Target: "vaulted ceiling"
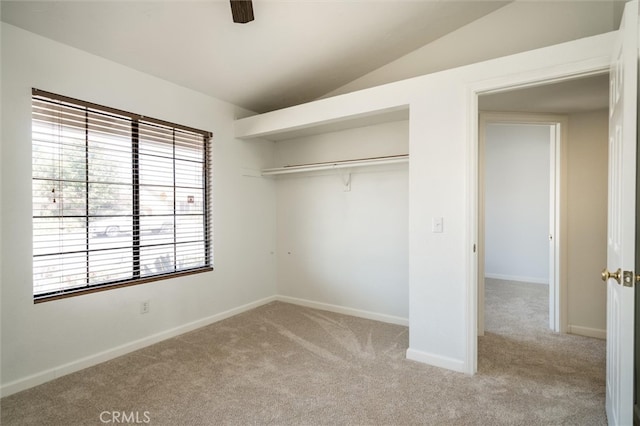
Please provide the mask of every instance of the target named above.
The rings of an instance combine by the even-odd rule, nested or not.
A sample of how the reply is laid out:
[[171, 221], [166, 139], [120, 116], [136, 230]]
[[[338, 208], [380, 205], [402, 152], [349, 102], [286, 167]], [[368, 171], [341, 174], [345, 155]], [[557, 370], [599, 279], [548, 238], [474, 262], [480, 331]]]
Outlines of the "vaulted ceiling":
[[267, 111], [312, 100], [504, 5], [506, 1], [393, 1], [387, 0], [349, 1], [303, 0], [254, 0], [255, 21], [245, 24], [233, 24], [229, 0], [113, 1], [1, 1], [3, 21], [136, 69], [216, 97], [257, 112]]
[[464, 0], [253, 0], [255, 21], [245, 24], [233, 24], [229, 0], [58, 1], [2, 0], [0, 14], [2, 21], [161, 78], [257, 112], [264, 112], [313, 100], [334, 90], [447, 34], [507, 5], [510, 1]]

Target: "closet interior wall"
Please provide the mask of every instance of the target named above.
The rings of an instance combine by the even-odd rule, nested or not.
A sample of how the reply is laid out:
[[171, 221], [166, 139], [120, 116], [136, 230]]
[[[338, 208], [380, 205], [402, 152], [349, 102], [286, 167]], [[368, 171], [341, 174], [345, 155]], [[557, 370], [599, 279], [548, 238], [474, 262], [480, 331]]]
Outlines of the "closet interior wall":
[[[299, 301], [338, 306], [348, 310], [361, 311], [407, 320], [409, 299], [408, 288], [408, 162], [403, 163], [289, 174], [267, 178], [276, 180], [277, 230], [277, 283], [279, 295]], [[408, 154], [409, 121], [399, 121], [275, 142], [275, 162], [274, 167]]]

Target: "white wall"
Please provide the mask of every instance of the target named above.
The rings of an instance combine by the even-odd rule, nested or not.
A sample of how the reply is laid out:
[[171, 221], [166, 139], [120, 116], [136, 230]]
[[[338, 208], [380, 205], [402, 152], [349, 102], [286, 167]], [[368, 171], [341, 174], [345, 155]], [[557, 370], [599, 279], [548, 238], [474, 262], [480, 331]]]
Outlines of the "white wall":
[[606, 333], [606, 287], [600, 278], [600, 271], [606, 266], [607, 208], [608, 114], [607, 110], [574, 114], [569, 115], [568, 171], [567, 175], [568, 205], [567, 221], [568, 227], [568, 251], [567, 268], [568, 290], [568, 331], [572, 333], [604, 338]]
[[[515, 86], [533, 81], [550, 80], [563, 76], [603, 69], [609, 66], [614, 34], [607, 34], [493, 60], [382, 86], [378, 90], [364, 91], [351, 94], [359, 103], [361, 97], [387, 94], [395, 87], [396, 97], [388, 97], [388, 103], [405, 104], [408, 90], [415, 95], [410, 100], [410, 143], [411, 161], [409, 183], [410, 346], [406, 355], [411, 359], [459, 371], [474, 372], [476, 367], [476, 267], [477, 257], [473, 249], [477, 236], [475, 209], [476, 203], [474, 182], [478, 172], [474, 167], [476, 160], [477, 111], [473, 108], [473, 91], [481, 92], [507, 86]], [[430, 230], [433, 217], [444, 217], [445, 233], [435, 233]], [[344, 102], [347, 95], [334, 98], [337, 102]]]
[[[279, 295], [305, 301], [328, 304], [360, 312], [354, 313], [407, 324], [409, 299], [408, 276], [408, 166], [403, 164], [386, 166], [346, 169], [329, 172], [285, 175], [277, 179], [278, 290]], [[288, 165], [337, 160], [354, 159], [408, 153], [408, 121], [402, 121], [276, 142], [276, 165]], [[351, 172], [351, 186], [348, 192], [344, 186]]]
[[[609, 66], [614, 34], [607, 34], [573, 42], [402, 81], [248, 118], [236, 124], [236, 134], [248, 137], [321, 125], [340, 119], [410, 105], [409, 227], [409, 319], [410, 347], [406, 353], [410, 359], [459, 371], [474, 372], [477, 340], [475, 293], [477, 257], [473, 249], [477, 236], [475, 210], [476, 205], [474, 180], [477, 175], [476, 162], [477, 111], [473, 107], [473, 91], [483, 91], [535, 81], [556, 79], [577, 73], [593, 72]], [[431, 226], [433, 217], [444, 217], [444, 233], [432, 233]]]
[[[2, 392], [6, 394], [28, 387], [176, 333], [214, 320], [239, 307], [272, 297], [276, 293], [274, 252], [275, 248], [275, 189], [273, 181], [243, 177], [242, 168], [260, 169], [272, 161], [274, 147], [269, 143], [247, 143], [233, 138], [233, 119], [246, 113], [226, 103], [43, 38], [3, 23], [1, 36], [2, 70], [2, 221], [1, 354]], [[31, 91], [33, 87], [206, 130], [213, 131], [214, 238], [215, 268], [213, 272], [118, 289], [38, 304], [33, 303], [32, 287], [31, 190]], [[139, 314], [139, 303], [150, 299], [150, 313], [143, 315]]]
[[[137, 342], [149, 342], [162, 333], [214, 318], [218, 314], [276, 293], [275, 244], [275, 190], [273, 180], [243, 177], [243, 169], [255, 170], [275, 164], [271, 143], [238, 141], [233, 138], [232, 121], [238, 113], [233, 106], [2, 24], [2, 322], [2, 390], [35, 383], [133, 346]], [[216, 272], [33, 305], [31, 287], [30, 88], [35, 87], [213, 131], [214, 135], [214, 211]], [[613, 35], [605, 35], [393, 84], [304, 107], [304, 114], [297, 115], [295, 107], [264, 116], [271, 128], [277, 128], [280, 119], [295, 127], [298, 118], [318, 114], [327, 119], [410, 104], [409, 231], [410, 359], [467, 372], [473, 372], [472, 350], [475, 340], [473, 296], [474, 259], [473, 180], [475, 114], [469, 114], [469, 87], [486, 87], [561, 76], [572, 70], [587, 72], [608, 64]], [[431, 233], [431, 218], [444, 217], [444, 233]], [[151, 299], [151, 312], [143, 317], [138, 313], [139, 301]]]
[[617, 1], [515, 1], [453, 32], [363, 76], [323, 96], [333, 96], [405, 79], [512, 54], [616, 30], [622, 11]]
[[549, 125], [535, 125], [491, 123], [486, 125], [485, 139], [485, 277], [548, 284], [549, 280], [549, 253], [550, 171], [550, 135], [551, 130]]

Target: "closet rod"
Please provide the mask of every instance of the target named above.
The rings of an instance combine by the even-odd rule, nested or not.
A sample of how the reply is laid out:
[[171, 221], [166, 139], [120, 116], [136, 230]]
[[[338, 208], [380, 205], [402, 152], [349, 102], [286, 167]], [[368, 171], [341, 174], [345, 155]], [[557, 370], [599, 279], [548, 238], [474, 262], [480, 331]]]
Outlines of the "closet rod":
[[377, 165], [399, 163], [406, 162], [410, 159], [408, 154], [403, 154], [399, 155], [395, 155], [348, 160], [341, 160], [329, 162], [310, 163], [295, 165], [289, 165], [278, 168], [264, 169], [261, 174], [265, 176], [283, 174], [336, 169], [354, 167], [370, 166]]

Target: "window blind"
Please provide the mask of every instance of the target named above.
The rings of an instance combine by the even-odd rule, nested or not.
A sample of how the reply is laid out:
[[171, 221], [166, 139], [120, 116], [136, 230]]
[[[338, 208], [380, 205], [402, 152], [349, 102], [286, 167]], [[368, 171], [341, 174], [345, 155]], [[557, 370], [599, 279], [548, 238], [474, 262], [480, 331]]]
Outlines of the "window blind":
[[34, 89], [32, 96], [33, 260], [33, 288], [35, 301], [117, 286], [128, 285], [190, 273], [211, 270], [209, 165], [210, 161], [210, 133], [105, 107]]

